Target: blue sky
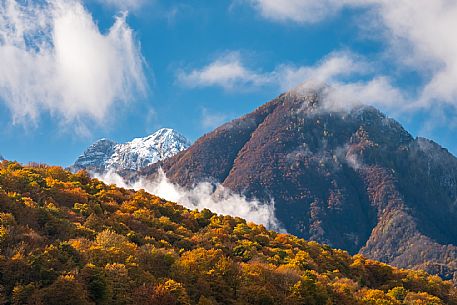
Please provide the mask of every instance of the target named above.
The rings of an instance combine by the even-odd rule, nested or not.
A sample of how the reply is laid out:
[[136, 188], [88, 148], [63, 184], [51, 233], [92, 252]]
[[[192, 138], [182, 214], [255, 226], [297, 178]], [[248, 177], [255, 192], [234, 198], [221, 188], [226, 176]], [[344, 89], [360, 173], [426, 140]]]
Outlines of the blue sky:
[[[33, 161], [66, 166], [72, 163], [85, 148], [97, 139], [104, 137], [121, 142], [144, 136], [161, 127], [172, 127], [193, 141], [224, 122], [249, 112], [287, 90], [310, 80], [331, 85], [336, 89], [329, 95], [330, 107], [342, 107], [353, 102], [373, 104], [401, 122], [415, 136], [424, 136], [435, 140], [455, 154], [457, 150], [455, 117], [457, 104], [457, 43], [449, 29], [457, 22], [457, 4], [444, 0], [435, 2], [400, 0], [395, 7], [383, 0], [326, 0], [318, 3], [306, 0], [143, 1], [93, 0], [82, 2], [75, 0], [34, 1], [30, 2], [8, 0], [0, 3], [0, 151], [5, 158], [26, 162]], [[14, 13], [23, 12], [24, 18]]]

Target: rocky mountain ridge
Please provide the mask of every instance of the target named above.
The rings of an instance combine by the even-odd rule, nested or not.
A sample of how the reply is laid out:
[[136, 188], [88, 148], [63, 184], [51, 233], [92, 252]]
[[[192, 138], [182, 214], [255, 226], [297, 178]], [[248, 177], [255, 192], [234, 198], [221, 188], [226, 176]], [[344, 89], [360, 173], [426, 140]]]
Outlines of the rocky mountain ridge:
[[191, 143], [185, 137], [174, 130], [169, 128], [163, 128], [146, 137], [142, 138], [137, 138], [129, 142], [120, 144], [114, 142], [108, 139], [100, 139], [90, 146], [76, 161], [70, 168], [73, 172], [83, 169], [98, 173], [102, 173], [110, 171], [120, 172], [123, 171], [135, 171], [170, 157], [188, 148]]

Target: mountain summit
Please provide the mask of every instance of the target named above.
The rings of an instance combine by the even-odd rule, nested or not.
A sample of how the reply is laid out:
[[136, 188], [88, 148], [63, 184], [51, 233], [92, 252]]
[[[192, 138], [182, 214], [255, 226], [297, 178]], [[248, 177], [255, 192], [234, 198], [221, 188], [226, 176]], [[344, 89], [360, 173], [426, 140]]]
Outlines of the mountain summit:
[[142, 174], [153, 180], [160, 166], [172, 182], [189, 188], [201, 181], [217, 182], [234, 191], [262, 200], [275, 202], [276, 215], [289, 233], [320, 242], [402, 267], [421, 268], [447, 278], [457, 277], [457, 159], [446, 150], [430, 140], [412, 137], [399, 123], [372, 107], [360, 106], [334, 111], [323, 105], [319, 94], [298, 95], [287, 92], [249, 114], [225, 124], [199, 139], [187, 150], [143, 170]]
[[142, 138], [136, 138], [128, 143], [119, 144], [107, 139], [100, 139], [90, 146], [76, 161], [70, 168], [74, 171], [84, 169], [99, 173], [110, 171], [134, 171], [170, 157], [188, 148], [191, 143], [184, 136], [172, 129], [168, 128], [163, 128], [146, 137]]

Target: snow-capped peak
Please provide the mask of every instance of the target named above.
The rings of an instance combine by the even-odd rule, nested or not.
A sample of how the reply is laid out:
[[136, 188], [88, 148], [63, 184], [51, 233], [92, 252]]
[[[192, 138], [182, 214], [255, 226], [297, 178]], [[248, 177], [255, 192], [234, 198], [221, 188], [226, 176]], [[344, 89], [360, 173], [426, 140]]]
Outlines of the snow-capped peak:
[[129, 142], [121, 144], [116, 144], [115, 142], [105, 139], [98, 140], [88, 148], [82, 156], [80, 156], [72, 167], [73, 170], [86, 169], [100, 173], [112, 170], [116, 171], [123, 170], [138, 170], [149, 165], [170, 157], [188, 148], [191, 144], [184, 136], [172, 129], [168, 128], [163, 128], [146, 137], [142, 138], [136, 138]]

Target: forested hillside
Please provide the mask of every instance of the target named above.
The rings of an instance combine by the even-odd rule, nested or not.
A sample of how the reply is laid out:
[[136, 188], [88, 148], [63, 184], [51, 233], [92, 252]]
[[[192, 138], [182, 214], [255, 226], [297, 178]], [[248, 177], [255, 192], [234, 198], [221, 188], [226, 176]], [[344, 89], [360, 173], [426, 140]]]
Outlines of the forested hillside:
[[457, 292], [451, 283], [421, 271], [402, 270], [365, 258], [360, 255], [350, 256], [347, 252], [285, 234], [279, 234], [239, 218], [216, 215], [209, 210], [190, 211], [175, 203], [168, 202], [142, 191], [127, 190], [92, 179], [83, 171], [73, 174], [60, 168], [41, 165], [22, 166], [18, 163], [2, 161], [0, 165], [0, 304], [200, 304], [323, 304], [457, 304]]

